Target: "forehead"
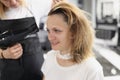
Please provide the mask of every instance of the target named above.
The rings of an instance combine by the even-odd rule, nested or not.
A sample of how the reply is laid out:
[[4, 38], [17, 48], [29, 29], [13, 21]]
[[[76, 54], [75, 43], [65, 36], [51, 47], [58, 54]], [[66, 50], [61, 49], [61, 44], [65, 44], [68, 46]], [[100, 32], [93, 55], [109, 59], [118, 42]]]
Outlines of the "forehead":
[[48, 16], [47, 23], [48, 26], [54, 26], [52, 25], [56, 26], [56, 25], [60, 26], [64, 26], [68, 27], [67, 21], [66, 23], [63, 16], [58, 14], [55, 14], [53, 15]]

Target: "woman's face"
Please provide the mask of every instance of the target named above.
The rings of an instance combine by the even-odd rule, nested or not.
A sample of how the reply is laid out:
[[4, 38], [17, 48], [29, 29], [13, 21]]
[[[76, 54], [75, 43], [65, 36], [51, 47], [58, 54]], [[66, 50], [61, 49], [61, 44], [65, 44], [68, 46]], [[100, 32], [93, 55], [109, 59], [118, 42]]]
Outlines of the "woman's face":
[[0, 0], [0, 2], [4, 5], [9, 8], [15, 8], [19, 6], [20, 5], [20, 1], [22, 0]]
[[67, 52], [66, 51], [68, 52], [70, 50], [71, 44], [71, 36], [68, 25], [67, 24], [64, 20], [62, 15], [55, 14], [53, 15], [48, 16], [47, 23], [48, 38], [51, 44], [52, 49], [55, 50], [59, 50], [63, 52]]

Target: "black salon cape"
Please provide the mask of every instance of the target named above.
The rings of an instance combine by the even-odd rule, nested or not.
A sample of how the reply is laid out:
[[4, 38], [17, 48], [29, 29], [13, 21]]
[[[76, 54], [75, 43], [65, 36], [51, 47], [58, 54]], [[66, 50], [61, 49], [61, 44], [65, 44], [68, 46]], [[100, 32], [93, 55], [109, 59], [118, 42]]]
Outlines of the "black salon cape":
[[[27, 18], [16, 19], [8, 20], [0, 20], [0, 47], [4, 49], [17, 43], [21, 43], [23, 48], [23, 55], [18, 59], [0, 59], [0, 80], [42, 80], [42, 76], [43, 76], [41, 71], [41, 67], [43, 62], [43, 54], [39, 40], [38, 36], [37, 35], [38, 28], [35, 22], [35, 21], [34, 17], [29, 17]], [[37, 36], [30, 36], [32, 35], [36, 35]], [[28, 36], [30, 37], [27, 37]]]

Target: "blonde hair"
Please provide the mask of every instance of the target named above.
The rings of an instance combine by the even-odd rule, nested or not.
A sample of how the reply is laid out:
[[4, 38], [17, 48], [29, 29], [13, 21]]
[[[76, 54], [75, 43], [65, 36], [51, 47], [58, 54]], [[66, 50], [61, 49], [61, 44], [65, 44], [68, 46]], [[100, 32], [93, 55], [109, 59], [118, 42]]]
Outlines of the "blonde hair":
[[[0, 2], [0, 18], [6, 17], [4, 16], [6, 15], [4, 15], [6, 10], [8, 9], [4, 4]], [[24, 0], [20, 0], [20, 5], [23, 6], [25, 5], [25, 1]]]
[[48, 16], [56, 14], [59, 14], [63, 16], [66, 23], [68, 24], [70, 32], [72, 33], [73, 39], [71, 44], [72, 44], [71, 48], [71, 52], [73, 56], [73, 61], [78, 63], [84, 60], [90, 56], [93, 55], [92, 48], [93, 41], [94, 37], [94, 29], [92, 27], [90, 22], [87, 18], [83, 10], [80, 9], [74, 5], [66, 2], [61, 2], [57, 4], [50, 10], [50, 11], [48, 15]]

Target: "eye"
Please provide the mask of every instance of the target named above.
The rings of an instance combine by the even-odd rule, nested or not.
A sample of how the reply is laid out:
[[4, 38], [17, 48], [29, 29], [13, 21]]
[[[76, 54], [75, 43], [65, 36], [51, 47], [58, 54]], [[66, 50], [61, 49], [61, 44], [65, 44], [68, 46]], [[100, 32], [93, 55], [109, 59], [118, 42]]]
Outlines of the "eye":
[[55, 32], [57, 33], [62, 32], [62, 30], [56, 29], [54, 29], [54, 33]]
[[48, 33], [50, 32], [49, 29], [46, 29]]

